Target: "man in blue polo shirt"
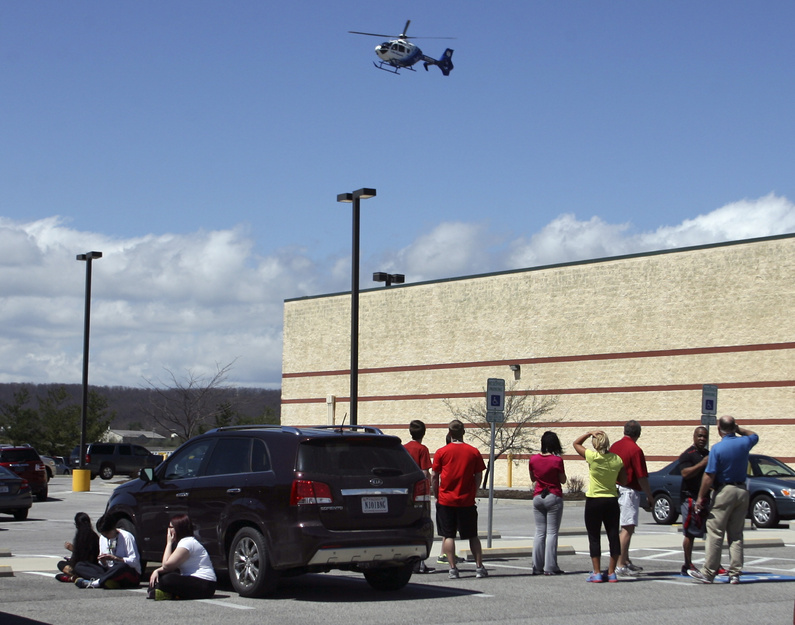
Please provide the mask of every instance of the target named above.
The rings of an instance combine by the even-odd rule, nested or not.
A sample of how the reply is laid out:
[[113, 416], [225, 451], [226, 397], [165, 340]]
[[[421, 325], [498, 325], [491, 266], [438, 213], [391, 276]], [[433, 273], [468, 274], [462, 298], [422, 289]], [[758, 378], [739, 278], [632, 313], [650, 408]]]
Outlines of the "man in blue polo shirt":
[[743, 530], [749, 502], [749, 495], [746, 486], [748, 459], [750, 451], [759, 441], [758, 435], [737, 425], [733, 417], [726, 416], [719, 418], [718, 431], [721, 439], [711, 450], [699, 491], [697, 509], [706, 507], [708, 490], [715, 489], [714, 499], [707, 520], [707, 535], [704, 567], [700, 570], [689, 570], [687, 575], [703, 583], [712, 583], [719, 567], [724, 535], [727, 535], [731, 563], [728, 571], [730, 584], [739, 584], [743, 561]]

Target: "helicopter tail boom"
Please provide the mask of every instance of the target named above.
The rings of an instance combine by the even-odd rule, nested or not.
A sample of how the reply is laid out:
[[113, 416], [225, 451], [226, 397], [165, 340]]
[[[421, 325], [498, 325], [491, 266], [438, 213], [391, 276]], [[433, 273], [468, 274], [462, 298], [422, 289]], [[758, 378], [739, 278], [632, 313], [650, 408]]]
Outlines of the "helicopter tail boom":
[[436, 60], [431, 57], [426, 56], [423, 58], [424, 62], [424, 67], [427, 72], [430, 65], [435, 65], [439, 67], [444, 76], [448, 76], [454, 67], [451, 58], [453, 53], [453, 49], [447, 48], [440, 59]]

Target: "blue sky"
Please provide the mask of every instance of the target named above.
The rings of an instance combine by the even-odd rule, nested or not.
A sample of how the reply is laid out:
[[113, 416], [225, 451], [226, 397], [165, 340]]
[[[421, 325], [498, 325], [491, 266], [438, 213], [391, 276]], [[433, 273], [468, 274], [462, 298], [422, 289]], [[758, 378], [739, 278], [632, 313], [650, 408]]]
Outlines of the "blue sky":
[[[0, 382], [76, 382], [80, 381], [84, 266], [74, 254], [99, 248], [106, 256], [95, 263], [92, 329], [92, 383], [137, 386], [171, 371], [205, 374], [237, 358], [229, 381], [243, 385], [279, 386], [281, 370], [281, 313], [283, 299], [349, 289], [351, 208], [335, 202], [337, 193], [375, 186], [379, 196], [362, 204], [362, 287], [374, 270], [405, 272], [408, 282], [795, 231], [794, 4], [788, 1], [623, 2], [341, 2], [45, 1], [0, 4], [0, 241], [7, 254], [0, 262]], [[446, 78], [435, 68], [392, 75], [372, 67], [379, 39], [348, 34], [348, 30], [398, 34], [409, 18], [409, 35], [457, 37], [454, 41], [416, 40], [434, 58], [450, 45], [456, 69]]]

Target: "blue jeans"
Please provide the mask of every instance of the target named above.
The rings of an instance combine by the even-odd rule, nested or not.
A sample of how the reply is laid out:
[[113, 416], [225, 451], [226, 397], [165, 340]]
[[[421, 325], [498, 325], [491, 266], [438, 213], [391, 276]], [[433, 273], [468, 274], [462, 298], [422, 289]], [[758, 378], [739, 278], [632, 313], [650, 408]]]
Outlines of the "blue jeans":
[[563, 498], [549, 493], [546, 497], [534, 496], [533, 503], [535, 526], [535, 533], [533, 551], [533, 567], [534, 573], [544, 572], [553, 574], [559, 570], [557, 561], [558, 534], [562, 519], [563, 505]]

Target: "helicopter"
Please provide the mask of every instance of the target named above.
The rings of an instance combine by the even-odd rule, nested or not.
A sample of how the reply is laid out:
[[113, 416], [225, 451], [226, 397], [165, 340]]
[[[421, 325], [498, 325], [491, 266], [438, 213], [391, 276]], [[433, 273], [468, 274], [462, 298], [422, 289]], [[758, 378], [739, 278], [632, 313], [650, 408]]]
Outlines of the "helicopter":
[[[419, 47], [407, 40], [420, 38], [418, 37], [409, 37], [405, 34], [412, 20], [407, 20], [402, 33], [396, 36], [354, 31], [348, 31], [349, 33], [377, 37], [398, 37], [375, 46], [375, 51], [380, 60], [379, 62], [373, 62], [376, 68], [398, 75], [401, 68], [415, 71], [413, 67], [417, 62], [422, 61], [426, 72], [431, 64], [439, 67], [444, 76], [448, 76], [454, 67], [451, 58], [453, 53], [453, 49], [447, 48], [438, 60], [423, 54]], [[454, 39], [451, 37], [424, 37], [422, 38], [447, 39]]]

